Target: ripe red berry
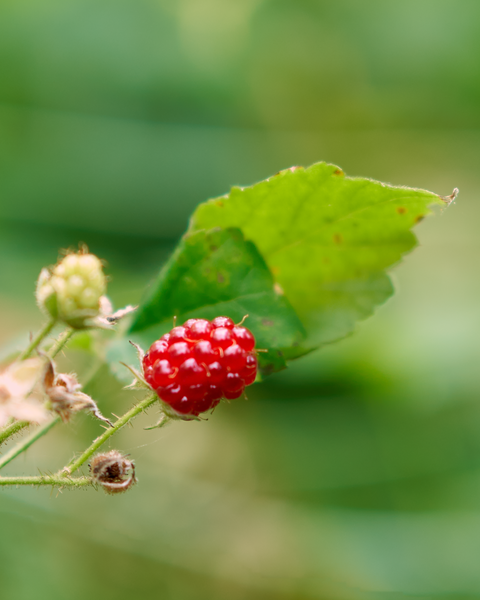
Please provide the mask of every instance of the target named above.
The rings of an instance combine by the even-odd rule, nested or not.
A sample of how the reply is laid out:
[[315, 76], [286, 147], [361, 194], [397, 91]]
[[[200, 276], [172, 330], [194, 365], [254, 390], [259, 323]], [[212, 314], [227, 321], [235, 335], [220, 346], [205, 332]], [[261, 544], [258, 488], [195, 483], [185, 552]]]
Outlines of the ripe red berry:
[[153, 386], [155, 389], [159, 387], [165, 387], [171, 384], [177, 375], [178, 371], [168, 360], [158, 360], [153, 366], [153, 371], [152, 376], [154, 385]]
[[223, 360], [223, 364], [231, 371], [235, 371], [237, 372], [243, 369], [246, 365], [247, 358], [247, 354], [238, 344], [234, 344], [225, 350]]
[[236, 392], [244, 387], [244, 381], [238, 373], [230, 372], [225, 379], [222, 385], [223, 392]]
[[200, 384], [195, 384], [184, 388], [185, 395], [194, 401], [201, 401], [205, 397], [207, 390], [207, 386], [202, 383]]
[[184, 328], [190, 329], [190, 327], [198, 321], [198, 319], [188, 319], [183, 325]]
[[220, 361], [216, 361], [208, 365], [209, 378], [209, 382], [214, 385], [220, 385], [224, 380], [227, 374], [227, 370]]
[[231, 330], [223, 327], [220, 327], [213, 330], [210, 337], [211, 342], [213, 345], [223, 349], [225, 349], [230, 346], [233, 342], [232, 334]]
[[247, 353], [245, 366], [239, 371], [240, 376], [245, 379], [251, 377], [252, 373], [256, 375], [258, 364], [257, 358], [256, 358], [255, 354], [251, 353]]
[[153, 344], [150, 349], [148, 354], [149, 360], [152, 364], [158, 360], [167, 358], [167, 353], [169, 346], [167, 341], [159, 340]]
[[193, 340], [199, 340], [203, 339], [205, 340], [209, 339], [212, 328], [212, 324], [208, 321], [203, 319], [199, 319], [189, 327], [189, 338]]
[[183, 390], [181, 385], [177, 383], [173, 383], [165, 387], [161, 387], [157, 389], [158, 395], [166, 402], [170, 404], [174, 403], [176, 401], [180, 400], [183, 395]]
[[224, 393], [224, 397], [229, 400], [236, 399], [240, 397], [243, 394], [245, 386], [243, 386], [239, 389], [234, 391], [225, 390]]
[[210, 341], [204, 340], [200, 340], [194, 347], [193, 352], [195, 357], [199, 363], [203, 363], [208, 364], [212, 362], [217, 360], [219, 353], [214, 350]]
[[249, 385], [253, 384], [255, 382], [257, 373], [256, 374], [256, 371], [249, 375], [248, 375], [243, 378], [244, 381], [246, 386]]
[[180, 366], [184, 361], [192, 356], [192, 347], [188, 343], [184, 342], [174, 342], [168, 349], [168, 358], [173, 366]]
[[204, 366], [197, 363], [196, 359], [192, 358], [189, 358], [183, 362], [179, 368], [179, 380], [183, 385], [188, 386], [204, 383], [207, 378], [207, 374], [206, 370]]
[[194, 407], [194, 400], [185, 395], [182, 396], [182, 397], [171, 404], [172, 408], [177, 412], [184, 415], [192, 414], [192, 411]]
[[177, 342], [185, 341], [185, 339], [189, 337], [188, 336], [189, 331], [186, 327], [180, 326], [179, 327], [175, 327], [171, 330], [170, 334], [169, 343], [171, 344]]
[[249, 330], [243, 327], [236, 327], [229, 317], [217, 317], [211, 322], [204, 319], [190, 319], [181, 326], [177, 326], [152, 345], [142, 361], [145, 380], [157, 393], [161, 400], [170, 406], [173, 411], [187, 418], [197, 416], [214, 408], [222, 397], [232, 399], [240, 397], [243, 393], [246, 385], [253, 383], [257, 374], [257, 359], [253, 351], [255, 343], [254, 337]]
[[220, 327], [229, 329], [233, 329], [234, 327], [234, 323], [230, 318], [221, 316], [216, 318], [212, 321], [212, 327], [215, 328], [220, 328]]
[[237, 344], [245, 350], [248, 351], [252, 351], [255, 345], [255, 341], [254, 337], [249, 330], [243, 327], [235, 327], [233, 330], [233, 337]]

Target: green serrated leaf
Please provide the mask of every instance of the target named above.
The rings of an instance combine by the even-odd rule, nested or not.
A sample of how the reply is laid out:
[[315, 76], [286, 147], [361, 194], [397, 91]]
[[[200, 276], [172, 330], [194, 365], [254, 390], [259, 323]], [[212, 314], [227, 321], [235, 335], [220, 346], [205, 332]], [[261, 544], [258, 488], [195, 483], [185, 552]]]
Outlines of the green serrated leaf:
[[269, 351], [259, 356], [260, 369], [264, 375], [284, 368], [286, 360], [305, 353], [309, 350], [304, 346], [305, 330], [285, 296], [276, 289], [273, 277], [254, 244], [245, 241], [242, 233], [237, 229], [217, 229], [195, 232], [185, 236], [173, 256], [161, 272], [151, 291], [150, 296], [140, 307], [131, 328], [132, 339], [146, 347], [172, 327], [173, 316], [177, 316], [179, 324], [191, 317], [212, 319], [220, 315], [230, 316], [237, 323], [248, 313], [248, 327], [256, 337], [257, 347]]
[[189, 232], [216, 227], [241, 229], [246, 239], [254, 242], [280, 286], [305, 325], [312, 345], [319, 345], [336, 340], [352, 332], [357, 321], [370, 316], [375, 308], [393, 294], [392, 283], [385, 271], [396, 263], [418, 243], [410, 229], [430, 212], [429, 205], [446, 203], [438, 196], [423, 190], [391, 186], [368, 179], [346, 177], [341, 169], [334, 165], [319, 162], [308, 168], [294, 167], [248, 188], [233, 187], [229, 194], [200, 205], [191, 219]]

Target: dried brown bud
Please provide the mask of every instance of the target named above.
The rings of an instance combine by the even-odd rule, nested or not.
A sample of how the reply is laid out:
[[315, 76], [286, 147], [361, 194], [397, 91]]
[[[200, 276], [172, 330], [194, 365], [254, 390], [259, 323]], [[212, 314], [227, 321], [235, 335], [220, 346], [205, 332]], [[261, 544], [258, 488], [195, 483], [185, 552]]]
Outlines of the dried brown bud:
[[53, 361], [47, 358], [48, 364], [44, 379], [44, 383], [45, 391], [51, 402], [52, 409], [61, 417], [64, 422], [68, 422], [72, 414], [82, 410], [86, 410], [93, 413], [95, 417], [111, 426], [113, 425], [107, 418], [103, 416], [94, 400], [89, 396], [80, 391], [81, 387], [74, 374], [56, 374]]
[[111, 494], [120, 493], [126, 491], [137, 482], [135, 475], [135, 467], [134, 462], [128, 459], [127, 457], [116, 450], [112, 450], [107, 453], [98, 454], [93, 457], [90, 464], [90, 470], [93, 480], [104, 488], [106, 492]]

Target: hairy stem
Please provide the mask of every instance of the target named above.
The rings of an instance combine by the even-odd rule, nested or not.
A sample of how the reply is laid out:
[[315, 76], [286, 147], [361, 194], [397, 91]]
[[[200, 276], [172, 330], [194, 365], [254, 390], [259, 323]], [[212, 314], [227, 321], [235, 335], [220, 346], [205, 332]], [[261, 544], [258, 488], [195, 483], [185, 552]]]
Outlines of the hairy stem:
[[53, 475], [54, 476], [36, 476], [14, 477], [0, 477], [0, 486], [17, 485], [33, 485], [37, 486], [40, 485], [66, 487], [83, 487], [93, 485], [93, 480], [89, 477], [81, 477], [75, 478], [61, 477]]
[[71, 461], [63, 470], [58, 473], [58, 476], [66, 477], [73, 473], [81, 467], [95, 452], [99, 448], [112, 436], [123, 427], [132, 419], [150, 406], [158, 400], [157, 395], [149, 396], [137, 404], [114, 423], [113, 427], [106, 429], [104, 433], [97, 438], [93, 442], [78, 458]]
[[61, 334], [56, 342], [49, 351], [49, 355], [51, 359], [55, 358], [57, 355], [65, 346], [74, 334], [75, 330], [69, 327]]
[[9, 438], [22, 430], [30, 425], [30, 422], [26, 421], [17, 421], [5, 427], [0, 433], [0, 445]]
[[55, 416], [52, 420], [33, 431], [32, 434], [27, 437], [0, 458], [0, 469], [5, 466], [13, 460], [20, 454], [27, 450], [30, 446], [52, 429], [54, 425], [60, 421], [60, 416]]
[[56, 323], [56, 319], [50, 319], [31, 341], [27, 348], [21, 352], [17, 359], [17, 360], [21, 361], [29, 358], [31, 354], [51, 331]]

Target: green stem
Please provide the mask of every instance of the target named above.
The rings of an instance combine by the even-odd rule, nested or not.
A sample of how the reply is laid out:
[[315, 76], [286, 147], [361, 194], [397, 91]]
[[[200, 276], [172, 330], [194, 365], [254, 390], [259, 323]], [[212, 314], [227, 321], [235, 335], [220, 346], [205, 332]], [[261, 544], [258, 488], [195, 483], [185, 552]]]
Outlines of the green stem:
[[93, 485], [93, 480], [89, 477], [68, 478], [52, 475], [54, 476], [36, 476], [14, 477], [0, 477], [0, 486], [17, 485], [40, 485], [66, 487], [83, 487]]
[[55, 416], [52, 420], [35, 430], [31, 435], [27, 437], [14, 447], [2, 457], [0, 459], [0, 469], [4, 467], [19, 455], [29, 448], [35, 442], [46, 434], [54, 425], [60, 421], [60, 416]]
[[50, 358], [52, 359], [56, 357], [58, 353], [62, 350], [74, 334], [76, 330], [71, 328], [67, 328], [61, 335], [56, 342], [52, 347], [49, 353]]
[[56, 319], [52, 319], [45, 324], [45, 325], [37, 334], [31, 341], [27, 348], [21, 352], [17, 359], [19, 361], [25, 360], [30, 357], [31, 353], [35, 350], [41, 342], [52, 330], [56, 323]]
[[29, 426], [31, 422], [25, 421], [17, 421], [7, 426], [0, 432], [0, 445], [9, 438], [23, 429]]
[[157, 395], [148, 397], [136, 405], [116, 421], [112, 427], [106, 430], [102, 435], [95, 439], [93, 443], [76, 459], [72, 460], [63, 470], [58, 473], [58, 476], [66, 477], [80, 468], [94, 453], [102, 445], [112, 436], [123, 427], [132, 419], [150, 406], [158, 400]]

